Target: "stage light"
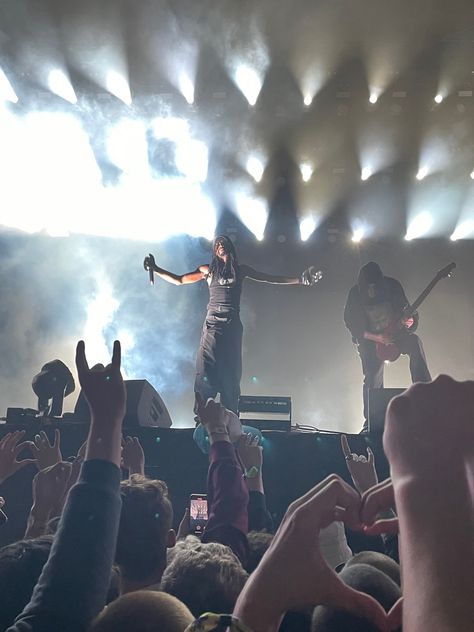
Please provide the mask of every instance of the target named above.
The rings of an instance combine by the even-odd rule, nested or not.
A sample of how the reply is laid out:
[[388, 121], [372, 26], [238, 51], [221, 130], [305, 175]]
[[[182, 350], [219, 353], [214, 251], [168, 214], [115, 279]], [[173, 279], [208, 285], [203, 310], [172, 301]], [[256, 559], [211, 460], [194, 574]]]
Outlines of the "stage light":
[[434, 97], [434, 101], [438, 104], [443, 103], [441, 102], [445, 99], [444, 98], [442, 94], [438, 94]]
[[473, 170], [470, 175], [470, 178], [474, 180], [474, 170]]
[[254, 156], [250, 156], [246, 163], [246, 170], [252, 177], [256, 182], [260, 182], [263, 176], [264, 170], [264, 166], [262, 162], [258, 158]]
[[235, 205], [236, 211], [243, 224], [253, 233], [258, 241], [262, 241], [264, 237], [264, 233], [268, 217], [268, 211], [265, 203], [262, 199], [256, 198], [252, 198], [244, 194], [238, 194], [236, 196]]
[[313, 173], [313, 168], [311, 164], [309, 163], [302, 163], [300, 166], [300, 171], [304, 182], [308, 182], [311, 178]]
[[301, 241], [306, 242], [315, 230], [317, 225], [316, 222], [312, 216], [303, 218], [300, 222], [300, 233]]
[[106, 78], [106, 87], [109, 92], [121, 100], [127, 105], [131, 105], [132, 99], [129, 85], [127, 81], [124, 76], [119, 73], [115, 71], [108, 71]]
[[376, 104], [378, 100], [378, 94], [373, 92], [373, 93], [370, 94], [369, 98], [369, 102], [372, 104]]
[[112, 163], [124, 172], [143, 175], [149, 173], [148, 150], [146, 138], [146, 128], [143, 121], [124, 118], [109, 129], [106, 138], [106, 146], [107, 154]]
[[352, 237], [352, 242], [355, 243], [360, 243], [363, 238], [365, 234], [365, 232], [363, 228], [358, 228], [354, 230]]
[[234, 76], [235, 82], [251, 106], [255, 105], [259, 95], [262, 85], [262, 80], [258, 73], [247, 65], [241, 64], [236, 69]]
[[456, 228], [450, 237], [450, 241], [455, 241], [459, 239], [464, 239], [474, 237], [474, 220], [470, 219], [471, 220], [466, 220], [460, 223]]
[[304, 96], [304, 104], [307, 108], [308, 107], [312, 104], [313, 100], [313, 96], [309, 93]]
[[361, 171], [361, 180], [364, 181], [368, 180], [371, 176], [372, 175], [372, 171], [370, 167], [364, 167]]
[[176, 117], [171, 117], [167, 118], [163, 117], [157, 117], [151, 121], [150, 126], [154, 136], [157, 139], [165, 138], [173, 141], [177, 143], [187, 139], [190, 137], [190, 132], [188, 123], [185, 119], [181, 119]]
[[421, 168], [420, 168], [416, 175], [416, 179], [419, 181], [422, 181], [428, 174], [428, 169], [427, 167], [423, 167]]
[[406, 241], [410, 241], [413, 239], [424, 237], [428, 233], [431, 228], [433, 224], [433, 218], [430, 213], [426, 212], [422, 212], [413, 219], [409, 224], [405, 238]]
[[177, 169], [190, 180], [196, 182], [203, 182], [207, 179], [208, 165], [208, 151], [207, 147], [203, 142], [191, 139], [177, 144], [175, 156]]
[[77, 103], [77, 97], [71, 84], [64, 72], [58, 69], [54, 69], [49, 72], [48, 79], [48, 85], [51, 91], [57, 95], [73, 104]]
[[18, 98], [9, 81], [2, 69], [0, 67], [0, 100], [7, 101], [14, 103], [18, 103]]
[[194, 103], [194, 95], [195, 91], [194, 84], [186, 73], [181, 72], [179, 76], [178, 82], [179, 90], [186, 100], [190, 105]]

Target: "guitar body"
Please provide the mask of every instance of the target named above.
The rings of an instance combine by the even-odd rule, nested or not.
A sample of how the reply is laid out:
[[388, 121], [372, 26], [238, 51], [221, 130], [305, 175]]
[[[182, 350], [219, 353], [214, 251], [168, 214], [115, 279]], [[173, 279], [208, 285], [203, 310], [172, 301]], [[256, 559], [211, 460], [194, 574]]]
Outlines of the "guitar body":
[[378, 358], [382, 361], [387, 362], [394, 362], [400, 357], [401, 353], [398, 347], [395, 343], [391, 343], [387, 345], [377, 342], [376, 345], [376, 354]]

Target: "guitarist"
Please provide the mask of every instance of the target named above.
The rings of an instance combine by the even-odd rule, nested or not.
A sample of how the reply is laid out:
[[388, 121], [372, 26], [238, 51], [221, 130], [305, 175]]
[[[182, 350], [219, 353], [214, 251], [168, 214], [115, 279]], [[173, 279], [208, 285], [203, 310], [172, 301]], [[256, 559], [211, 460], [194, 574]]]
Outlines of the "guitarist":
[[[392, 323], [402, 318], [404, 310], [409, 304], [402, 286], [398, 280], [385, 276], [377, 263], [369, 262], [360, 269], [357, 284], [350, 289], [344, 311], [344, 321], [352, 336], [353, 342], [357, 344], [364, 376], [363, 389], [364, 415], [365, 420], [364, 429], [367, 429], [368, 401], [368, 388], [383, 388], [384, 361], [376, 354], [376, 344], [388, 345], [393, 342], [393, 337], [387, 333]], [[410, 370], [412, 382], [429, 382], [431, 378], [420, 338], [403, 327], [397, 332], [396, 341], [399, 352], [410, 357]], [[418, 317], [415, 313], [412, 330], [416, 328]]]

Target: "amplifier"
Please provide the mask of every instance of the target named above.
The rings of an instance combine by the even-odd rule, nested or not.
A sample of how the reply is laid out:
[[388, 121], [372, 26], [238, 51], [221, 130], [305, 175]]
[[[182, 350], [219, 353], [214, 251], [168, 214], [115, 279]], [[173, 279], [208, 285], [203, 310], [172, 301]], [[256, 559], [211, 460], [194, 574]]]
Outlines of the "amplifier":
[[291, 416], [292, 412], [291, 397], [275, 396], [261, 396], [257, 395], [253, 396], [242, 395], [239, 399], [239, 416], [242, 423], [262, 430], [277, 430], [289, 432], [291, 429]]

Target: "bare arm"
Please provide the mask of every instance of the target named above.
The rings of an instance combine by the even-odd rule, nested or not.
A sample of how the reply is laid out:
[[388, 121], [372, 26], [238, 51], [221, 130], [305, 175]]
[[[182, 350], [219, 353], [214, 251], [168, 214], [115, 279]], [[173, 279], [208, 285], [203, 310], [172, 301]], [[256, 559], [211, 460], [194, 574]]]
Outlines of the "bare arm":
[[268, 274], [254, 269], [249, 266], [245, 265], [240, 266], [243, 277], [246, 277], [255, 281], [268, 283], [275, 284], [301, 284], [301, 277], [291, 277]]
[[175, 285], [180, 285], [194, 283], [205, 279], [209, 271], [209, 265], [201, 265], [194, 271], [189, 272], [182, 275], [178, 275], [157, 266], [154, 259], [153, 255], [150, 255], [144, 259], [144, 265], [145, 269], [152, 269], [155, 275], [164, 280]]

